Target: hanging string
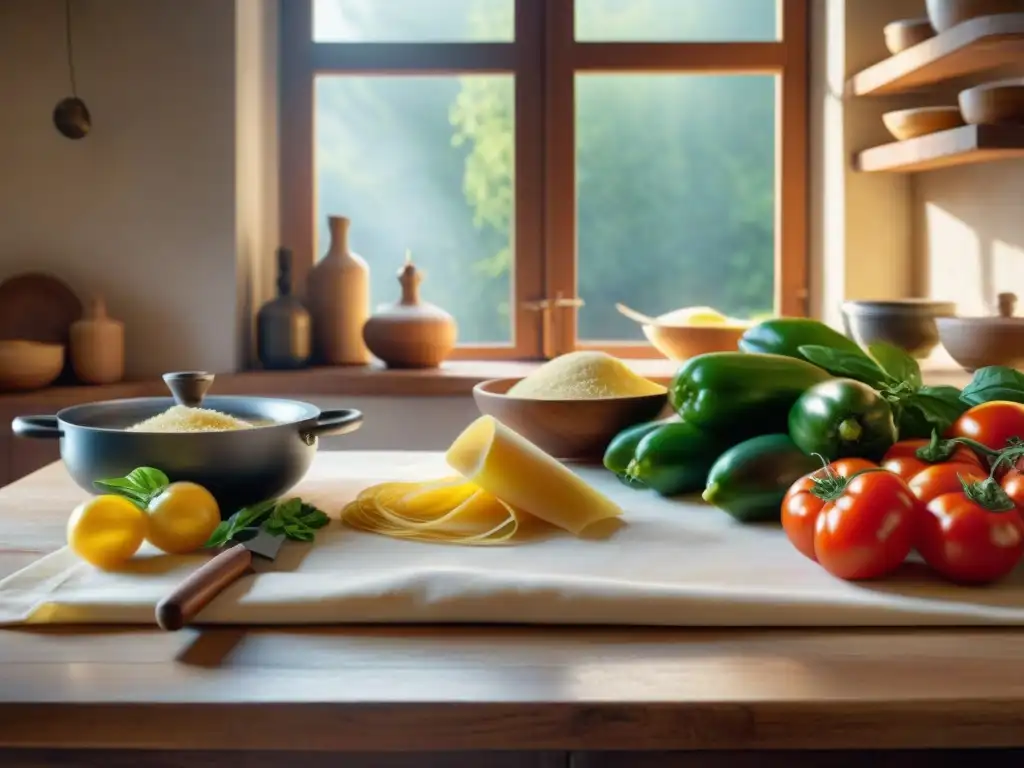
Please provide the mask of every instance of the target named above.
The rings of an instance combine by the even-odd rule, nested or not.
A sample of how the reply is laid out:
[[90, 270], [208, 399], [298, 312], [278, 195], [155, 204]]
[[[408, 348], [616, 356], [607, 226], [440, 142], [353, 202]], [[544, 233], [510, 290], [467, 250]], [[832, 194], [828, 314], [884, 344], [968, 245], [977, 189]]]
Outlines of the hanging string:
[[66, 48], [72, 96], [77, 98], [77, 93], [75, 73], [73, 58], [72, 29], [71, 12], [71, 0], [65, 0], [66, 34]]

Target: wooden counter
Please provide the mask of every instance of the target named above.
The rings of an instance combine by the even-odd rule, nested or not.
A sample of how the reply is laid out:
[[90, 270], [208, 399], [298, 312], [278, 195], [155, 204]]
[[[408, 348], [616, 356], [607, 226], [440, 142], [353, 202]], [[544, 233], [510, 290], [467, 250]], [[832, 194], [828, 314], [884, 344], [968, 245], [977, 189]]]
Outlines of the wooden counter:
[[[738, 755], [735, 750], [1003, 748], [969, 757], [1009, 765], [1024, 755], [1005, 748], [1024, 747], [1024, 631], [947, 630], [775, 631], [379, 627], [316, 629], [219, 629], [166, 634], [141, 628], [0, 630], [0, 765], [147, 765], [138, 750], [174, 750], [159, 765], [214, 765], [210, 750], [298, 751], [304, 766], [341, 765], [307, 753], [329, 751], [363, 752], [344, 766], [450, 766], [636, 768], [671, 766], [792, 766], [805, 762], [789, 752]], [[0, 577], [62, 545], [64, 524], [71, 507], [83, 496], [59, 465], [52, 465], [0, 490]], [[328, 477], [338, 462], [390, 461], [396, 456], [323, 453], [311, 469], [312, 477]], [[225, 765], [296, 765], [299, 754], [222, 755]], [[828, 766], [861, 765], [867, 760], [924, 760], [906, 752], [896, 756], [829, 755]], [[396, 751], [446, 754], [380, 758], [365, 753]], [[682, 753], [692, 750], [726, 750], [720, 754]], [[806, 764], [819, 765], [822, 757], [808, 754]], [[482, 756], [466, 750], [513, 752]]]

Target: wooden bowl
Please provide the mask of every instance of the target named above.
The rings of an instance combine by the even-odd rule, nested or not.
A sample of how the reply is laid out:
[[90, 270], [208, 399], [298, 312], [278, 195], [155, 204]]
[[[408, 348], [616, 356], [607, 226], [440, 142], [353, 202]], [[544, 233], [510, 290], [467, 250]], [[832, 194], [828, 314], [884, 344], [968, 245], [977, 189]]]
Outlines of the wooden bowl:
[[566, 461], [600, 462], [606, 448], [614, 436], [627, 427], [656, 418], [666, 406], [667, 393], [630, 397], [581, 400], [546, 400], [509, 397], [506, 392], [521, 379], [508, 378], [482, 382], [474, 387], [473, 396], [480, 413], [494, 417], [554, 457]]
[[967, 20], [978, 17], [1011, 13], [1024, 12], [1024, 0], [927, 0], [926, 4], [928, 16], [935, 30], [940, 33], [944, 32]]
[[737, 350], [740, 338], [747, 328], [746, 326], [686, 326], [642, 325], [644, 334], [654, 347], [670, 360], [681, 361], [706, 353]]
[[963, 118], [967, 123], [980, 125], [1006, 123], [1024, 124], [1024, 79], [1011, 79], [983, 84], [962, 91], [959, 95], [960, 108]]
[[886, 48], [894, 55], [901, 52], [935, 36], [936, 33], [928, 17], [899, 20], [890, 23], [885, 26], [883, 31]]
[[25, 391], [43, 388], [53, 383], [58, 377], [63, 369], [65, 357], [63, 345], [23, 340], [0, 340], [0, 391]]
[[886, 113], [882, 117], [885, 126], [896, 139], [902, 141], [958, 127], [965, 124], [959, 108], [951, 106], [935, 106], [900, 110]]

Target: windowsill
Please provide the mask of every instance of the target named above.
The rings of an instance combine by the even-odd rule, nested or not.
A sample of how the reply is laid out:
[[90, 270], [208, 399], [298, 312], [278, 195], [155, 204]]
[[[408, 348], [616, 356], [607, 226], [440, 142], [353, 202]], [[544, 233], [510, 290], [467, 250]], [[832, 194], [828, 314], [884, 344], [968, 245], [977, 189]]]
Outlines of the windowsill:
[[[400, 397], [469, 396], [476, 384], [489, 379], [523, 377], [541, 366], [541, 361], [452, 361], [437, 369], [405, 370], [387, 369], [381, 366], [320, 367], [291, 371], [254, 371], [218, 374], [213, 389], [214, 394], [281, 396], [295, 398], [363, 396]], [[50, 411], [76, 404], [102, 400], [166, 395], [167, 391], [160, 379], [99, 386], [60, 386], [32, 392], [0, 394], [0, 406], [21, 409], [29, 408]], [[928, 383], [962, 386], [971, 378], [946, 357], [934, 356], [921, 363]], [[667, 359], [624, 360], [633, 371], [660, 383], [668, 383], [679, 364]]]

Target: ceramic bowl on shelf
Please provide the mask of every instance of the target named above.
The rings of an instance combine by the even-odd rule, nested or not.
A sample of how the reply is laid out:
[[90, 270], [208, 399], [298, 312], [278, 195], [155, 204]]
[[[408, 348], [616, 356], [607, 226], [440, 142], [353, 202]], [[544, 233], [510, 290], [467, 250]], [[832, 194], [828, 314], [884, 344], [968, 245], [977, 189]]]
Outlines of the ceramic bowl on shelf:
[[894, 55], [935, 36], [935, 30], [927, 17], [905, 19], [894, 21], [885, 26], [883, 31], [886, 48]]
[[57, 379], [63, 370], [65, 359], [65, 349], [64, 345], [24, 340], [0, 340], [0, 392], [28, 391], [47, 387]]
[[884, 113], [883, 118], [883, 123], [889, 131], [897, 140], [902, 141], [958, 127], [964, 125], [964, 120], [958, 107], [952, 106], [933, 106], [900, 110]]
[[932, 25], [937, 32], [942, 33], [964, 22], [977, 17], [1024, 12], [1024, 0], [926, 0], [927, 13]]
[[556, 400], [509, 397], [506, 393], [520, 378], [505, 378], [482, 382], [474, 387], [473, 396], [480, 413], [494, 417], [554, 457], [566, 461], [600, 462], [606, 448], [614, 436], [627, 427], [656, 418], [667, 405], [667, 393], [627, 397], [571, 400]]
[[875, 301], [847, 301], [841, 307], [846, 334], [863, 346], [876, 342], [887, 342], [904, 350], [915, 358], [926, 358], [939, 343], [939, 334], [935, 319], [955, 315], [955, 306], [953, 302], [924, 299], [894, 299]]
[[969, 373], [983, 367], [996, 365], [1019, 369], [1024, 367], [1024, 318], [1014, 316], [1016, 297], [1013, 293], [999, 294], [999, 315], [987, 317], [944, 317], [936, 320], [942, 343], [952, 358]]
[[963, 119], [970, 124], [982, 125], [1011, 123], [1024, 125], [1024, 79], [1011, 79], [986, 83], [961, 91], [958, 98]]
[[1024, 12], [1024, 0], [926, 0], [927, 14], [935, 30], [940, 33], [947, 31], [961, 23], [974, 18], [985, 16]]

